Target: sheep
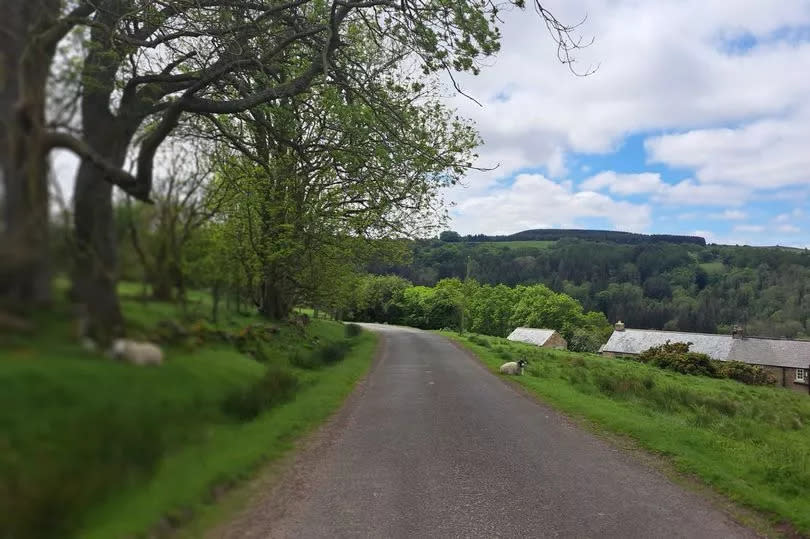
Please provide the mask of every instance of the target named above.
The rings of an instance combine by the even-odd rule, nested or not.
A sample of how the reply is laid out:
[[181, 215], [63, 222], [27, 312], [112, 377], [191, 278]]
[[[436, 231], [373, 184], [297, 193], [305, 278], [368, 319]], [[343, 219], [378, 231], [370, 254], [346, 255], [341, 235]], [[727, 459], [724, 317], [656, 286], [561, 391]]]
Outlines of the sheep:
[[517, 375], [522, 375], [524, 367], [529, 363], [526, 360], [522, 359], [516, 362], [508, 362], [504, 364], [500, 367], [500, 373], [504, 374]]
[[138, 365], [160, 365], [163, 361], [163, 351], [156, 345], [149, 342], [139, 342], [127, 339], [116, 339], [111, 350], [112, 357], [116, 359], [122, 359], [128, 362]]

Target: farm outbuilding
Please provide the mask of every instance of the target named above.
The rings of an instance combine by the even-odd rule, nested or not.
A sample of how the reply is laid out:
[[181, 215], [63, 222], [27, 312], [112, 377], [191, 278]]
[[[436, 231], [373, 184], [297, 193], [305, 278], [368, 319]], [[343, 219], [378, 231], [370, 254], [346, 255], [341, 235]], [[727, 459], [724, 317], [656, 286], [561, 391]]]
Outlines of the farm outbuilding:
[[563, 350], [567, 350], [567, 342], [556, 330], [549, 329], [518, 327], [507, 338], [508, 340], [525, 343], [548, 348]]
[[748, 337], [739, 329], [728, 335], [651, 330], [628, 329], [618, 322], [608, 342], [601, 349], [602, 355], [614, 357], [638, 355], [651, 348], [661, 346], [668, 343], [690, 343], [690, 351], [705, 354], [713, 359], [721, 361], [737, 361], [762, 367], [777, 379], [780, 385], [801, 393], [810, 394], [810, 341]]

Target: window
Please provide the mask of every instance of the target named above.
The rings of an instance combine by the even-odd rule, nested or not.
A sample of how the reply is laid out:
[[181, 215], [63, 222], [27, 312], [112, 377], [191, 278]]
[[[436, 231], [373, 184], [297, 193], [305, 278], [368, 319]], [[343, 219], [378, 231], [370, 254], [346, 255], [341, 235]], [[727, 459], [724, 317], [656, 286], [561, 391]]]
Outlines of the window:
[[796, 375], [795, 380], [798, 382], [804, 382], [804, 383], [808, 382], [808, 370], [806, 369], [796, 369]]

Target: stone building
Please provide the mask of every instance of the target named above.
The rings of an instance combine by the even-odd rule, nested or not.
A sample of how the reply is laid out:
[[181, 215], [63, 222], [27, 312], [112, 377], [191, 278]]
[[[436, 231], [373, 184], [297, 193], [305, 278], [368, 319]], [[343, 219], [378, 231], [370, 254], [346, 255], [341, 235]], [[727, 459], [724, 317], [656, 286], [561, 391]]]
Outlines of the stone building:
[[705, 354], [713, 359], [721, 361], [737, 361], [762, 367], [774, 376], [779, 384], [794, 391], [810, 394], [810, 341], [748, 337], [738, 328], [728, 335], [649, 330], [629, 329], [619, 322], [609, 340], [601, 349], [602, 355], [614, 357], [638, 355], [651, 348], [663, 345], [668, 342], [689, 343], [691, 351]]
[[509, 340], [527, 343], [542, 347], [563, 350], [567, 350], [567, 342], [557, 331], [550, 329], [546, 329], [519, 327], [514, 330], [507, 338]]

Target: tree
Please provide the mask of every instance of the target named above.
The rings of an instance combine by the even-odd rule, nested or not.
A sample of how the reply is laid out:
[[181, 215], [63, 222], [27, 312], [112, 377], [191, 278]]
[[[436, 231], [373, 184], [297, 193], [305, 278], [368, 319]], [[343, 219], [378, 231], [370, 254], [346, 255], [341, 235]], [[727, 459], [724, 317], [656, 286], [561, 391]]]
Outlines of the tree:
[[439, 239], [444, 242], [457, 242], [461, 241], [461, 237], [459, 233], [454, 231], [449, 230], [440, 232]]
[[153, 190], [153, 204], [138, 204], [134, 206], [128, 197], [125, 205], [127, 220], [128, 237], [144, 271], [145, 280], [151, 285], [153, 298], [161, 300], [171, 300], [175, 289], [182, 300], [185, 296], [187, 275], [185, 247], [196, 230], [220, 212], [228, 194], [222, 185], [211, 181], [211, 174], [217, 155], [213, 148], [193, 140], [176, 140], [167, 148], [165, 173], [158, 179]]
[[[403, 75], [378, 52], [368, 52], [365, 64], [352, 73], [355, 79], [363, 81], [365, 99], [354, 100], [335, 87], [322, 87], [300, 97], [287, 99], [275, 105], [256, 107], [248, 115], [227, 120], [213, 119], [218, 135], [240, 154], [221, 168], [218, 180], [234, 193], [225, 208], [228, 227], [233, 229], [234, 241], [242, 242], [257, 289], [256, 302], [261, 312], [271, 318], [285, 317], [297, 299], [312, 293], [332, 271], [317, 271], [317, 268], [333, 268], [348, 260], [355, 266], [371, 254], [363, 239], [396, 236], [408, 236], [430, 231], [442, 221], [439, 189], [457, 182], [472, 160], [472, 150], [479, 140], [473, 129], [446, 110], [436, 99], [434, 89]], [[250, 136], [238, 134], [246, 127]], [[310, 278], [314, 272], [322, 277]]]
[[92, 10], [88, 3], [73, 5], [69, 2], [63, 7], [59, 0], [4, 0], [0, 5], [0, 173], [3, 185], [3, 225], [0, 229], [0, 241], [4, 246], [0, 284], [0, 299], [10, 307], [23, 308], [41, 306], [50, 302], [50, 271], [49, 267], [47, 158], [50, 147], [45, 116], [47, 79], [52, 61], [59, 43], [74, 26], [73, 20], [88, 15]]
[[[3, 95], [0, 116], [11, 134], [2, 156], [6, 191], [7, 211], [6, 220], [9, 237], [19, 228], [32, 244], [36, 260], [44, 260], [47, 205], [43, 168], [48, 151], [56, 147], [71, 150], [83, 159], [76, 180], [74, 203], [78, 271], [74, 277], [74, 293], [88, 308], [90, 334], [120, 333], [122, 322], [115, 292], [116, 245], [111, 233], [113, 184], [139, 200], [150, 201], [155, 154], [186, 115], [211, 118], [243, 113], [256, 107], [292, 98], [322, 84], [333, 85], [361, 100], [365, 90], [352, 76], [358, 53], [357, 40], [371, 41], [376, 48], [397, 50], [408, 63], [427, 72], [479, 71], [479, 59], [493, 54], [498, 49], [497, 5], [466, 1], [450, 4], [437, 0], [398, 2], [383, 0], [256, 2], [244, 0], [166, 0], [158, 3], [144, 0], [65, 1], [45, 0], [34, 6], [26, 0], [12, 0], [3, 20], [13, 23], [12, 33], [30, 38], [15, 37], [8, 50], [19, 52], [19, 65], [5, 59], [12, 83], [20, 82], [21, 93]], [[80, 67], [82, 133], [46, 128], [44, 115], [45, 83], [56, 45], [73, 28], [89, 29]], [[571, 32], [538, 3], [536, 7], [558, 45], [561, 60], [570, 61], [569, 52], [581, 46]], [[13, 288], [25, 287], [30, 278], [24, 271], [17, 271]], [[134, 175], [125, 170], [126, 155], [136, 150]]]

